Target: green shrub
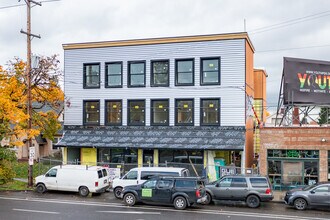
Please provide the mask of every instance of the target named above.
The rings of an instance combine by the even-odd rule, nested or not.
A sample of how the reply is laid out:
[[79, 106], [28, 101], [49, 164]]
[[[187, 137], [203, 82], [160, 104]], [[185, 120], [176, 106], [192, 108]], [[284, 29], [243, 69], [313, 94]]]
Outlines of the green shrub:
[[13, 163], [15, 163], [17, 158], [16, 157], [15, 152], [14, 152], [7, 148], [1, 147], [0, 148], [0, 184], [3, 184], [13, 180], [16, 174], [14, 170], [13, 169]]

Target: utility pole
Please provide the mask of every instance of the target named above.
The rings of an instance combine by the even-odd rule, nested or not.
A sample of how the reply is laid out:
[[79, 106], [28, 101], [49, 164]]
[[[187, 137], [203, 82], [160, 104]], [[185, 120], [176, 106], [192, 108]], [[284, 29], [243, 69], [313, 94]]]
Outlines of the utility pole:
[[[27, 35], [27, 64], [26, 68], [27, 90], [27, 103], [28, 125], [28, 132], [29, 134], [32, 128], [32, 106], [31, 85], [31, 41], [33, 37], [42, 38], [38, 35], [31, 34], [31, 3], [41, 6], [41, 3], [37, 2], [33, 0], [23, 0], [26, 2], [27, 8], [27, 30], [25, 33], [22, 29], [20, 32]], [[32, 187], [33, 185], [33, 169], [34, 151], [33, 153], [34, 149], [32, 151], [32, 140], [29, 136], [27, 141], [29, 153], [29, 158], [28, 179], [28, 187]]]

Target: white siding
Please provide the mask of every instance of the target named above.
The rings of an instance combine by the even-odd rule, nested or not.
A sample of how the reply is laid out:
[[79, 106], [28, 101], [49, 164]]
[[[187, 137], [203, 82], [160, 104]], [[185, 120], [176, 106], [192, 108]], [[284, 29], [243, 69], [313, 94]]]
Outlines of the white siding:
[[[245, 39], [238, 40], [207, 41], [201, 42], [179, 43], [149, 45], [127, 46], [84, 49], [75, 49], [65, 50], [65, 95], [70, 101], [71, 105], [65, 109], [65, 125], [83, 125], [83, 110], [82, 108], [83, 100], [94, 99], [100, 100], [100, 108], [101, 112], [100, 117], [101, 125], [104, 125], [104, 100], [109, 99], [123, 99], [123, 125], [127, 125], [127, 99], [146, 99], [146, 125], [150, 125], [150, 99], [170, 98], [170, 125], [174, 125], [174, 108], [175, 104], [174, 99], [179, 98], [194, 98], [195, 113], [194, 117], [196, 126], [199, 126], [200, 116], [199, 108], [200, 106], [200, 98], [221, 98], [221, 126], [245, 126]], [[200, 86], [200, 57], [213, 57], [215, 56], [221, 57], [221, 85], [215, 86]], [[195, 58], [195, 86], [175, 87], [175, 59], [180, 58]], [[157, 59], [169, 59], [170, 65], [170, 87], [150, 87], [150, 61]], [[127, 61], [146, 60], [146, 87], [140, 88], [127, 88]], [[123, 61], [123, 88], [105, 88], [105, 62], [114, 62], [117, 61]], [[83, 63], [91, 63], [94, 62], [101, 62], [101, 85], [99, 89], [83, 89]]]

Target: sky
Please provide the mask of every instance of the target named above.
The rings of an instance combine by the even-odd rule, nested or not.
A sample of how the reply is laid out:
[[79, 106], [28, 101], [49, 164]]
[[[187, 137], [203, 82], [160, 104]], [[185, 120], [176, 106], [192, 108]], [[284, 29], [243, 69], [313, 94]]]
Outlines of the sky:
[[[36, 6], [32, 8], [32, 34], [41, 35], [41, 39], [34, 38], [32, 42], [32, 53], [49, 56], [58, 53], [63, 68], [63, 52], [62, 44], [73, 43], [166, 37], [244, 32], [248, 33], [255, 49], [254, 62], [254, 68], [264, 68], [268, 74], [267, 83], [267, 100], [270, 112], [276, 111], [283, 66], [283, 57], [291, 57], [330, 61], [330, 1], [325, 0], [174, 0], [68, 0], [50, 1], [42, 2], [42, 6]], [[20, 33], [21, 29], [26, 30], [26, 9], [24, 0], [0, 0], [0, 65], [4, 65], [16, 56], [26, 61], [26, 36]]]

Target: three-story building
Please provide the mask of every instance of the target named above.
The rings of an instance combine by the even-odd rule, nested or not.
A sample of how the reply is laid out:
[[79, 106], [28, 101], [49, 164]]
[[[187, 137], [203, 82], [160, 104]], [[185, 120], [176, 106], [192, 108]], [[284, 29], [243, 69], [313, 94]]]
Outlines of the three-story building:
[[253, 159], [253, 115], [252, 111], [254, 86], [253, 79], [253, 59], [254, 49], [247, 33], [224, 34], [161, 38], [102, 42], [64, 44], [64, 87], [65, 95], [68, 100], [65, 108], [64, 135], [59, 144], [64, 150], [64, 162], [78, 161], [83, 164], [123, 163], [137, 166], [150, 165], [159, 166], [180, 164], [181, 163], [194, 164], [200, 174], [203, 167], [207, 169], [211, 177], [215, 178], [215, 162], [225, 166], [234, 163], [244, 167], [251, 167]]

